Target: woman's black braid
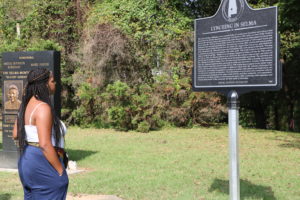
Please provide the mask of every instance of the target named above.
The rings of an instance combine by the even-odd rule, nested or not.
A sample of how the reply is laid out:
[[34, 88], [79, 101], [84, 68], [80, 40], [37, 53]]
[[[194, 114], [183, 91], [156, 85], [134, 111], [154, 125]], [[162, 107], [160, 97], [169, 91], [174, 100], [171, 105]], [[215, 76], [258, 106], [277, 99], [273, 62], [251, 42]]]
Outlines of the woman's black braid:
[[48, 87], [48, 81], [50, 77], [51, 73], [48, 69], [42, 68], [38, 68], [30, 71], [27, 77], [27, 82], [24, 88], [23, 93], [22, 102], [20, 106], [19, 111], [17, 118], [17, 128], [18, 126], [17, 132], [19, 143], [19, 149], [22, 154], [25, 144], [25, 111], [29, 101], [33, 95], [37, 99], [46, 103], [51, 107], [51, 109], [54, 121], [53, 126], [55, 133], [54, 132], [55, 144], [57, 147], [60, 142], [62, 131], [62, 126], [60, 121], [56, 114], [51, 102], [50, 95]]

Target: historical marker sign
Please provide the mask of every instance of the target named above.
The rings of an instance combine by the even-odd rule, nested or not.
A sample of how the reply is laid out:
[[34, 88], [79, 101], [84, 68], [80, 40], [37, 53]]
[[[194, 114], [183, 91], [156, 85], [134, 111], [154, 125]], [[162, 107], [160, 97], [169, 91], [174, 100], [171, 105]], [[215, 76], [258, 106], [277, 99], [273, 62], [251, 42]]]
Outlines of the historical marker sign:
[[217, 91], [227, 94], [228, 100], [228, 111], [230, 166], [230, 200], [240, 200], [239, 168], [238, 129], [238, 94], [258, 90], [277, 90], [281, 88], [281, 68], [279, 62], [279, 54], [277, 26], [277, 7], [273, 7], [255, 10], [249, 7], [246, 0], [223, 0], [217, 12], [214, 16], [195, 20], [195, 35], [193, 81], [193, 89], [196, 91]]
[[194, 68], [193, 71], [193, 88], [197, 91], [205, 90], [224, 91], [235, 90], [239, 92], [244, 92], [256, 90], [275, 90], [281, 88], [281, 71], [279, 63], [278, 53], [277, 11], [277, 7], [273, 7], [255, 10], [249, 7], [245, 0], [223, 0], [216, 14], [212, 17], [196, 19], [195, 24]]
[[49, 69], [53, 72], [57, 83], [56, 92], [54, 96], [54, 106], [56, 111], [59, 116], [60, 112], [60, 56], [59, 52], [51, 51], [37, 51], [35, 52], [6, 52], [2, 54], [2, 93], [3, 111], [2, 132], [3, 152], [0, 152], [0, 168], [5, 167], [16, 168], [17, 164], [17, 149], [12, 139], [12, 131], [19, 107], [21, 103], [22, 98], [23, 88], [25, 85], [27, 76], [30, 70], [40, 67]]

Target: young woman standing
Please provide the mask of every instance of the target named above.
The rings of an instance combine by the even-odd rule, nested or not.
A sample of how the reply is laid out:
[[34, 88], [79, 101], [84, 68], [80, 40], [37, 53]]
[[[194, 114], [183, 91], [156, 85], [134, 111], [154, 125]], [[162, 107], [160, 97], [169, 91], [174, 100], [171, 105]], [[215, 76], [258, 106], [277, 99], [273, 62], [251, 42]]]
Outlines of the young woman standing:
[[66, 197], [68, 186], [68, 176], [65, 170], [65, 167], [58, 153], [64, 150], [64, 136], [66, 132], [66, 128], [56, 115], [53, 107], [51, 103], [50, 95], [53, 95], [55, 91], [55, 81], [53, 75], [48, 69], [38, 68], [29, 72], [26, 85], [23, 92], [23, 96], [18, 115], [13, 131], [13, 138], [18, 140], [20, 150], [21, 154], [18, 165], [19, 174], [24, 190], [24, 199], [27, 200], [31, 199], [52, 200], [64, 200]]

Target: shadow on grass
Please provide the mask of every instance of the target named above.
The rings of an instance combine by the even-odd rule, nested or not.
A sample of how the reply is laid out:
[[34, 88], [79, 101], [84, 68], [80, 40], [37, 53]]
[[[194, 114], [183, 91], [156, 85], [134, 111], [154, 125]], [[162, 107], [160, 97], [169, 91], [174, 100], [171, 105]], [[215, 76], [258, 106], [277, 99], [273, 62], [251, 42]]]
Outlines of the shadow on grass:
[[[247, 180], [240, 180], [240, 195], [241, 199], [255, 198], [259, 199], [272, 200], [276, 200], [276, 199], [273, 192], [271, 187], [264, 186], [260, 185], [256, 185]], [[213, 183], [209, 189], [209, 192], [217, 191], [220, 192], [225, 193], [229, 195], [229, 181], [225, 180], [217, 179], [215, 179]]]
[[11, 194], [6, 193], [4, 194], [0, 194], [0, 200], [10, 200], [11, 198]]
[[96, 151], [82, 150], [68, 149], [66, 150], [69, 156], [69, 159], [74, 161], [78, 161], [84, 159], [89, 156], [98, 152]]
[[300, 149], [300, 141], [296, 142], [292, 142], [278, 145], [281, 147], [288, 148], [296, 148]]
[[[280, 137], [270, 138], [268, 139], [279, 141], [283, 143], [278, 145], [279, 147], [288, 148], [296, 148], [300, 149], [300, 137], [298, 136], [291, 135], [290, 137], [289, 135], [290, 138], [284, 137]], [[293, 139], [290, 139], [291, 137]]]
[[3, 148], [2, 143], [0, 143], [0, 150]]

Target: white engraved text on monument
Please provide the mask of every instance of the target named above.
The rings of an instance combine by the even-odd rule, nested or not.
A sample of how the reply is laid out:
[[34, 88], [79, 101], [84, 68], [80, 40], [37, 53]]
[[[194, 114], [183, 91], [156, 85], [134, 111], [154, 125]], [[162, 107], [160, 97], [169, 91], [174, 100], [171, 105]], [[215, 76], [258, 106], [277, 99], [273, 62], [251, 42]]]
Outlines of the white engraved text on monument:
[[[251, 79], [262, 79], [267, 82], [265, 84], [275, 83], [274, 76], [273, 63], [274, 57], [272, 49], [274, 44], [273, 31], [271, 30], [264, 30], [262, 31], [258, 31], [243, 33], [218, 36], [214, 35], [209, 37], [199, 38], [197, 43], [198, 47], [198, 56], [202, 57], [198, 60], [197, 81], [211, 81], [226, 85], [251, 83]], [[271, 77], [268, 79], [265, 77]]]

